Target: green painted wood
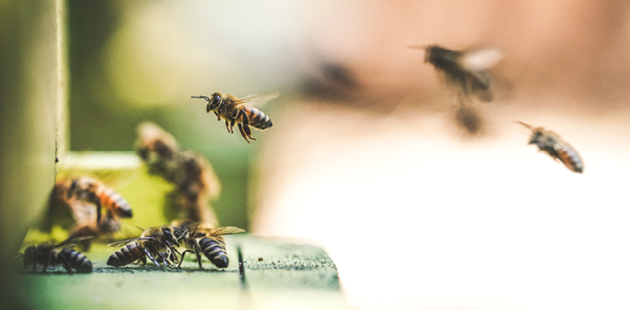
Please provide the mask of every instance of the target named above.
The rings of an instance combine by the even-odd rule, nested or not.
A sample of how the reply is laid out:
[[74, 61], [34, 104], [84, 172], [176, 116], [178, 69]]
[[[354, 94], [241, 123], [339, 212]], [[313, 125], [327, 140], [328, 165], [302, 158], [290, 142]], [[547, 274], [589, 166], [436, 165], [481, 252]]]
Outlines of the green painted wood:
[[[84, 253], [93, 261], [95, 271], [91, 274], [67, 275], [61, 267], [49, 268], [51, 275], [45, 275], [40, 272], [24, 271], [20, 265], [16, 287], [27, 303], [36, 309], [173, 309], [192, 307], [226, 309], [347, 309], [340, 287], [336, 267], [325, 251], [316, 246], [255, 237], [248, 235], [226, 236], [230, 265], [224, 270], [218, 270], [204, 257], [203, 262], [204, 270], [199, 270], [197, 264], [188, 255], [181, 269], [161, 269], [149, 263], [145, 266], [137, 265], [116, 268], [105, 265], [107, 258], [116, 249], [102, 245], [94, 247], [92, 252]], [[236, 251], [237, 245], [242, 249], [245, 280], [241, 282]]]

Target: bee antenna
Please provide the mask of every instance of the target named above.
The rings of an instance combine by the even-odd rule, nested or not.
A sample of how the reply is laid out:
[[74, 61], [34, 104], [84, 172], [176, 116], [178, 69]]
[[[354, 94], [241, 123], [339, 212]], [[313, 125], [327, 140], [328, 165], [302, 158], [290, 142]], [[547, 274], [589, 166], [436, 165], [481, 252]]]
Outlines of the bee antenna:
[[413, 49], [419, 49], [426, 50], [427, 47], [429, 47], [429, 45], [411, 45], [413, 46], [408, 46], [408, 48]]
[[534, 128], [534, 127], [528, 124], [524, 123], [520, 121], [515, 121], [513, 122], [518, 123], [522, 125], [531, 130], [535, 129]]
[[202, 98], [209, 102], [210, 102], [210, 101], [209, 97], [205, 96], [191, 96], [191, 98]]

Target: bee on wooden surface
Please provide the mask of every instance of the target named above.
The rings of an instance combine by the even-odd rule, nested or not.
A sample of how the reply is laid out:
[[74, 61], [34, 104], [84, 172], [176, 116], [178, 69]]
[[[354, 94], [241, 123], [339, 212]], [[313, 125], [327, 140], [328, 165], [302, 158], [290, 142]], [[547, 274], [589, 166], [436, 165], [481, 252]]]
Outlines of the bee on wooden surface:
[[65, 192], [66, 200], [74, 199], [91, 203], [97, 206], [96, 214], [97, 218], [96, 220], [97, 224], [101, 222], [101, 208], [104, 207], [115, 215], [122, 218], [132, 218], [132, 211], [130, 205], [123, 197], [105, 184], [90, 177], [83, 177], [67, 179], [59, 181], [55, 186], [57, 188], [52, 192], [61, 193]]
[[207, 102], [206, 110], [209, 114], [211, 111], [216, 115], [218, 120], [224, 119], [228, 132], [233, 133], [233, 128], [236, 123], [240, 132], [244, 139], [250, 144], [250, 140], [257, 140], [251, 136], [250, 126], [262, 130], [266, 129], [273, 126], [271, 119], [261, 111], [247, 104], [255, 102], [261, 103], [277, 97], [277, 95], [263, 96], [252, 96], [240, 99], [228, 94], [224, 94], [216, 92], [209, 96], [191, 96], [191, 98], [204, 98]]
[[475, 94], [481, 101], [492, 101], [493, 97], [490, 90], [491, 84], [491, 78], [488, 70], [504, 57], [504, 53], [497, 49], [482, 49], [462, 51], [451, 50], [435, 45], [431, 45], [422, 47], [412, 46], [411, 48], [425, 49], [425, 61], [434, 66], [436, 70], [444, 74], [447, 81], [459, 88], [466, 99], [471, 94]]
[[178, 267], [180, 267], [184, 257], [187, 252], [194, 253], [197, 255], [197, 260], [200, 269], [204, 269], [202, 266], [202, 258], [200, 253], [203, 253], [217, 268], [227, 268], [229, 264], [229, 260], [227, 254], [225, 241], [222, 235], [244, 233], [245, 230], [235, 227], [227, 226], [229, 227], [214, 228], [210, 225], [203, 223], [182, 223], [180, 227], [185, 227], [182, 240], [186, 249], [182, 254]]
[[555, 160], [560, 160], [566, 167], [575, 172], [582, 173], [584, 168], [584, 164], [582, 159], [576, 150], [566, 142], [557, 134], [542, 127], [534, 127], [528, 124], [519, 121], [519, 123], [533, 131], [528, 144], [534, 144], [538, 146], [539, 150], [547, 153]]
[[68, 239], [57, 244], [46, 242], [48, 243], [42, 243], [36, 246], [30, 246], [25, 249], [22, 255], [25, 269], [32, 265], [35, 272], [37, 265], [43, 265], [43, 272], [47, 274], [47, 269], [49, 265], [56, 266], [61, 265], [70, 274], [74, 274], [73, 269], [80, 273], [90, 273], [94, 270], [91, 262], [84, 254], [72, 249], [74, 243], [86, 238], [75, 238], [71, 239]]
[[[178, 247], [183, 232], [178, 228], [169, 226], [162, 226], [160, 227], [152, 227], [145, 230], [140, 237], [121, 241], [109, 244], [109, 246], [117, 246], [126, 245], [119, 250], [115, 252], [108, 258], [107, 265], [118, 267], [124, 266], [136, 262], [142, 262], [145, 266], [147, 256], [156, 266], [160, 266], [160, 261], [169, 267], [171, 263], [177, 263], [177, 257], [174, 253], [181, 254], [173, 247]], [[169, 259], [174, 261], [169, 263]]]

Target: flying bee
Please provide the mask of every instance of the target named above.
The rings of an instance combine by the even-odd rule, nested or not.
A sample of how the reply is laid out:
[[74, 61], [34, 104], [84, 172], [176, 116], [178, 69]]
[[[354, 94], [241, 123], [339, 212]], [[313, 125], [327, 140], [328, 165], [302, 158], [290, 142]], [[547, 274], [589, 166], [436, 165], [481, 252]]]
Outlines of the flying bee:
[[240, 99], [228, 94], [224, 94], [216, 92], [209, 96], [191, 96], [191, 98], [204, 98], [207, 102], [206, 110], [209, 114], [211, 111], [216, 115], [218, 120], [224, 119], [228, 132], [233, 133], [233, 128], [236, 123], [240, 132], [244, 139], [250, 144], [250, 140], [257, 140], [251, 136], [251, 131], [249, 126], [262, 130], [266, 129], [273, 126], [271, 119], [261, 111], [247, 104], [255, 102], [261, 103], [277, 97], [277, 95], [261, 96], [252, 96]]
[[534, 127], [528, 124], [519, 121], [519, 123], [533, 131], [528, 144], [534, 144], [538, 146], [539, 150], [547, 153], [555, 160], [560, 160], [566, 167], [575, 172], [582, 173], [584, 167], [583, 160], [575, 149], [561, 138], [560, 136], [552, 131], [546, 130], [542, 127]]
[[217, 228], [213, 228], [209, 225], [202, 223], [182, 223], [181, 225], [184, 227], [183, 242], [186, 249], [182, 254], [178, 267], [180, 267], [187, 252], [194, 253], [197, 255], [197, 259], [200, 269], [204, 269], [202, 266], [202, 258], [200, 253], [203, 253], [217, 268], [226, 268], [229, 264], [229, 260], [227, 254], [225, 241], [222, 235], [244, 233], [245, 230], [232, 226]]
[[23, 258], [24, 267], [27, 268], [31, 265], [33, 266], [33, 270], [36, 271], [36, 265], [43, 265], [43, 272], [47, 274], [47, 269], [49, 265], [56, 266], [61, 264], [69, 274], [73, 274], [73, 268], [79, 273], [90, 273], [94, 270], [91, 262], [84, 254], [72, 249], [75, 243], [85, 238], [71, 238], [56, 244], [48, 242], [39, 244], [36, 246], [28, 246], [21, 255]]
[[109, 244], [109, 246], [117, 246], [126, 245], [111, 255], [107, 261], [107, 265], [118, 267], [124, 266], [136, 262], [142, 262], [145, 266], [147, 256], [156, 266], [161, 266], [159, 261], [163, 262], [166, 266], [170, 266], [169, 259], [173, 260], [174, 264], [178, 262], [175, 253], [180, 254], [174, 247], [179, 246], [179, 241], [183, 232], [178, 228], [164, 225], [160, 227], [152, 227], [144, 230], [140, 237], [121, 241]]
[[75, 199], [91, 203], [97, 206], [96, 215], [96, 219], [97, 225], [101, 220], [101, 208], [104, 207], [110, 211], [115, 215], [122, 218], [132, 218], [132, 211], [130, 205], [122, 196], [101, 182], [89, 177], [82, 177], [63, 180], [56, 183], [54, 192], [61, 193], [65, 192], [65, 200]]
[[424, 62], [433, 65], [437, 71], [443, 73], [447, 81], [457, 86], [466, 98], [471, 94], [475, 94], [480, 100], [488, 102], [492, 101], [493, 97], [490, 90], [491, 84], [491, 79], [488, 70], [504, 57], [504, 53], [497, 49], [483, 49], [459, 51], [451, 50], [435, 45], [427, 46], [413, 46], [410, 48], [425, 49], [425, 55]]

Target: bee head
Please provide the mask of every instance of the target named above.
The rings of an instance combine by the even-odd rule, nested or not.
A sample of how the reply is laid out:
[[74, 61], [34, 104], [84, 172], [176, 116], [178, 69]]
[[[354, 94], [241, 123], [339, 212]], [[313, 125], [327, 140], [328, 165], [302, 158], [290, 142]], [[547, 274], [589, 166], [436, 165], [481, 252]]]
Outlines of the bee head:
[[534, 131], [531, 136], [530, 140], [529, 140], [528, 144], [538, 144], [541, 140], [543, 135], [542, 132], [538, 131]]
[[210, 97], [205, 99], [208, 101], [206, 108], [208, 114], [211, 111], [216, 110], [220, 107], [223, 102], [220, 94], [218, 93], [213, 93]]
[[26, 248], [23, 255], [23, 260], [24, 266], [25, 268], [33, 264], [36, 259], [36, 255], [37, 251], [35, 246], [30, 246]]
[[172, 245], [179, 246], [179, 243], [177, 238], [173, 235], [171, 227], [165, 227], [163, 230], [164, 237], [167, 244]]
[[443, 70], [447, 67], [452, 66], [456, 61], [456, 60], [461, 54], [460, 52], [451, 50], [435, 45], [428, 45], [425, 50], [425, 57], [424, 62], [429, 63], [438, 68]]

